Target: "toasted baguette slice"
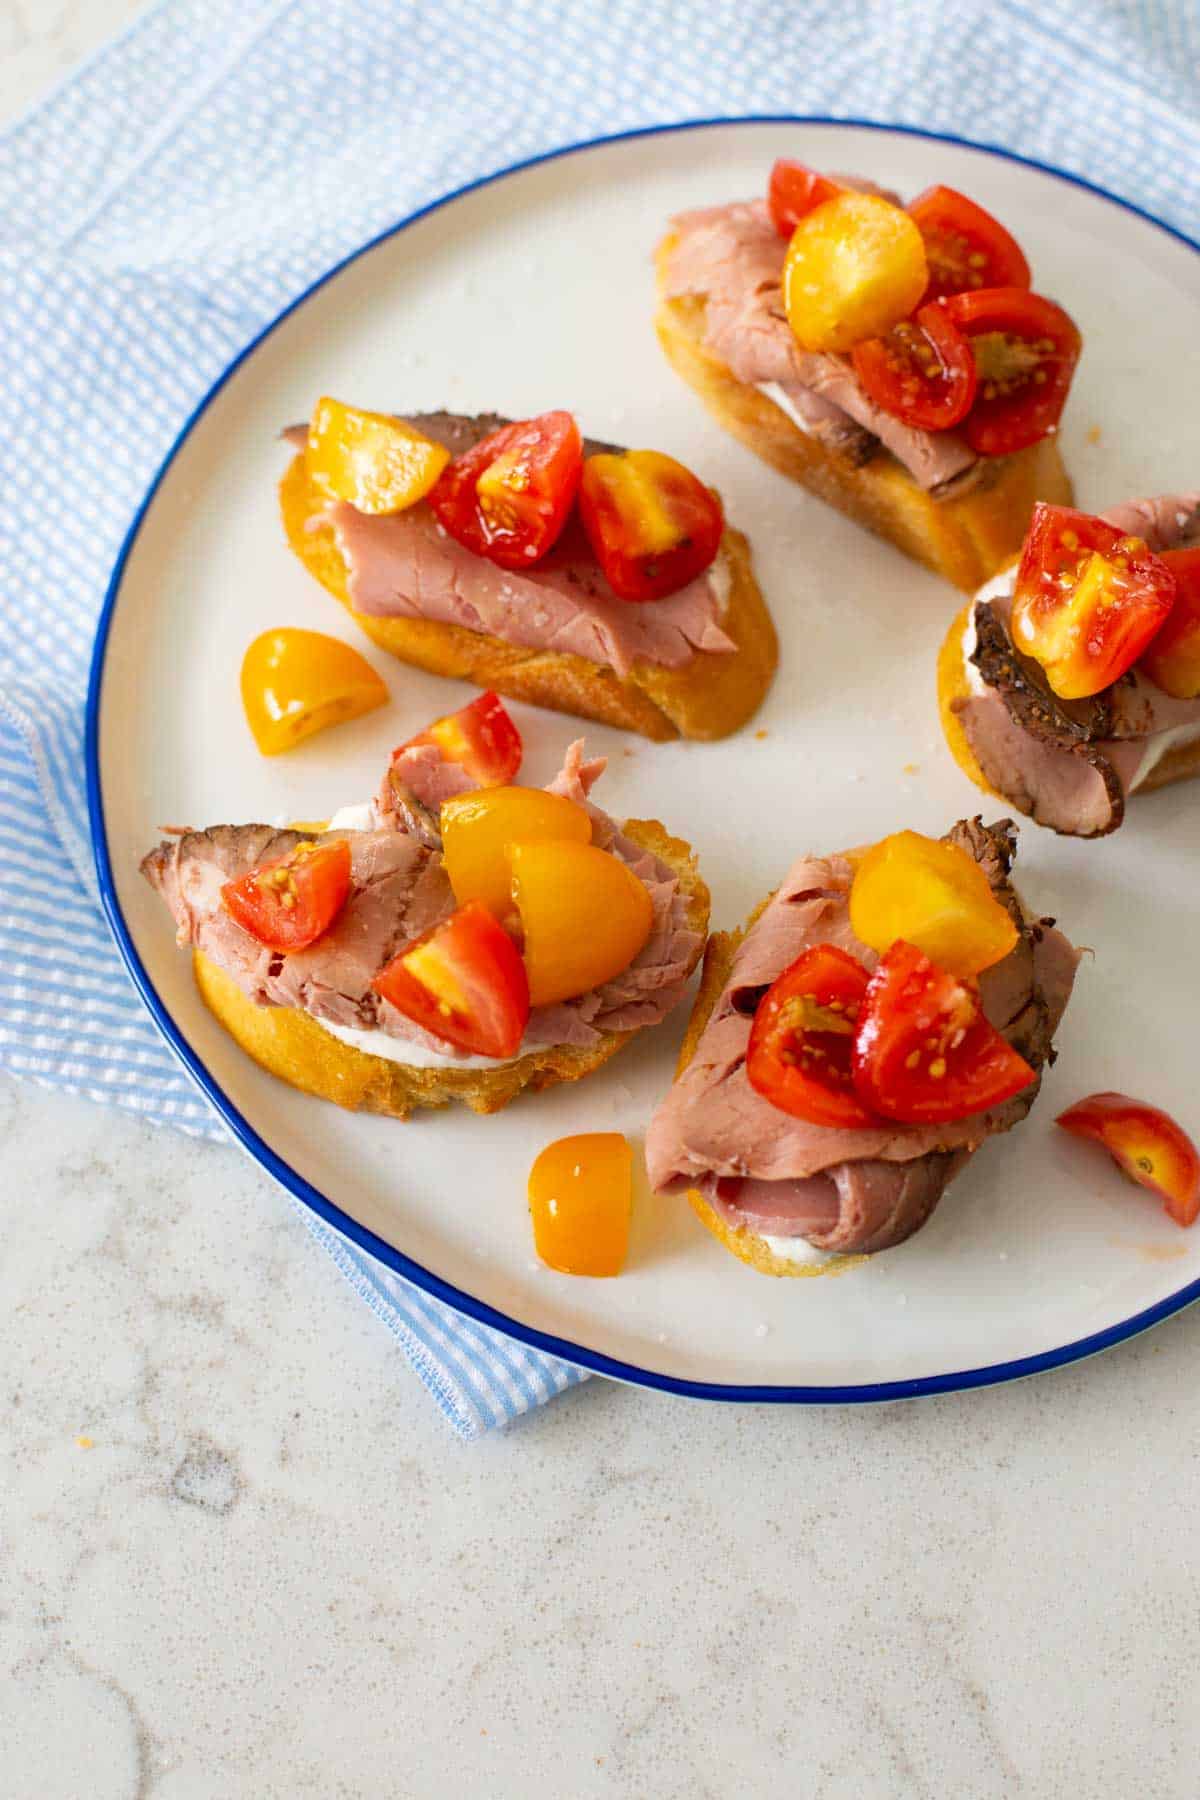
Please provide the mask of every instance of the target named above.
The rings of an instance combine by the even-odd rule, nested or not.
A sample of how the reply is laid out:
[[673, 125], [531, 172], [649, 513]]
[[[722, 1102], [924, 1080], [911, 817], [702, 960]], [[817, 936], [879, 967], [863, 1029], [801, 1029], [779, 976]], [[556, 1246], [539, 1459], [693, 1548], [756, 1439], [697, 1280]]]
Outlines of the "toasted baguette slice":
[[775, 629], [754, 576], [748, 543], [742, 534], [727, 526], [719, 554], [726, 558], [731, 576], [729, 600], [720, 625], [738, 646], [732, 654], [699, 653], [676, 670], [638, 661], [624, 680], [609, 668], [572, 654], [531, 650], [465, 627], [420, 618], [371, 616], [355, 610], [348, 596], [346, 566], [331, 527], [308, 532], [305, 524], [324, 504], [310, 486], [303, 453], [296, 454], [280, 485], [281, 512], [289, 545], [317, 580], [345, 606], [361, 629], [386, 652], [433, 673], [463, 679], [523, 701], [636, 732], [654, 740], [722, 738], [744, 724], [758, 708], [773, 678], [778, 659]]
[[[535, 1090], [584, 1077], [607, 1062], [635, 1033], [630, 1031], [603, 1034], [602, 1041], [593, 1047], [554, 1047], [530, 1053], [509, 1065], [494, 1069], [438, 1069], [407, 1067], [342, 1043], [304, 1011], [255, 1005], [227, 974], [198, 951], [192, 955], [195, 980], [205, 1004], [245, 1052], [270, 1073], [298, 1089], [349, 1109], [376, 1112], [404, 1120], [415, 1107], [440, 1108], [457, 1099], [479, 1114], [497, 1113], [526, 1088]], [[703, 940], [708, 928], [710, 898], [689, 845], [668, 835], [659, 822], [632, 820], [621, 828], [635, 843], [652, 852], [676, 872], [685, 898], [688, 924]]]
[[976, 485], [960, 496], [937, 500], [919, 486], [900, 462], [883, 449], [859, 468], [824, 447], [813, 435], [803, 432], [772, 400], [738, 379], [704, 344], [706, 300], [700, 295], [665, 297], [665, 267], [674, 239], [668, 235], [657, 250], [660, 296], [655, 328], [668, 360], [721, 424], [766, 461], [834, 507], [966, 591], [973, 591], [1021, 547], [1035, 500], [1070, 504], [1074, 493], [1054, 437], [1009, 457], [988, 460]]

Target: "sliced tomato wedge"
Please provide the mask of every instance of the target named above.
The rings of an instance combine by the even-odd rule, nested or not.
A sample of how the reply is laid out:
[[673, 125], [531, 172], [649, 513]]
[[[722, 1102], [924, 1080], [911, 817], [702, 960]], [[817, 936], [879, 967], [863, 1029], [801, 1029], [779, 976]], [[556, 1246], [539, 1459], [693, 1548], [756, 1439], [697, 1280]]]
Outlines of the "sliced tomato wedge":
[[713, 564], [725, 526], [720, 501], [691, 471], [671, 457], [655, 451], [629, 451], [622, 454], [602, 453], [586, 459], [579, 495], [580, 516], [595, 555], [613, 591], [624, 601], [643, 602], [661, 599], [681, 588]]
[[549, 551], [561, 533], [577, 493], [582, 465], [582, 439], [572, 414], [554, 410], [530, 420], [505, 425], [446, 467], [429, 495], [429, 503], [443, 528], [468, 549], [511, 571], [531, 567]]
[[888, 1119], [911, 1124], [944, 1123], [962, 1119], [1003, 1103], [1035, 1081], [1036, 1073], [984, 1016], [976, 983], [951, 976], [912, 945], [898, 939], [878, 964], [863, 1001], [853, 1052], [853, 1073], [856, 1090], [863, 1102]]
[[852, 1073], [852, 1048], [861, 1006], [868, 987], [868, 970], [852, 956], [834, 945], [822, 944], [803, 953], [771, 985], [755, 1012], [746, 1058], [746, 1075], [753, 1089], [778, 1109], [818, 1125], [847, 1128], [870, 1126], [879, 1121], [855, 1091]]
[[992, 215], [960, 192], [941, 184], [926, 189], [907, 208], [924, 237], [930, 277], [926, 300], [986, 288], [1028, 289], [1032, 283], [1029, 265], [1016, 240]]
[[497, 694], [489, 690], [465, 707], [436, 721], [401, 747], [395, 756], [414, 746], [435, 745], [445, 760], [459, 763], [480, 787], [505, 786], [515, 778], [523, 757], [523, 743], [520, 732]]
[[774, 163], [769, 180], [767, 198], [768, 209], [776, 229], [783, 238], [790, 238], [799, 220], [816, 207], [843, 191], [840, 185], [797, 161], [780, 158]]
[[930, 303], [921, 307], [912, 319], [901, 321], [883, 337], [869, 339], [853, 347], [851, 355], [855, 372], [870, 398], [885, 411], [916, 428], [935, 432], [956, 426], [968, 413], [976, 395], [977, 373], [972, 346], [944, 308]]
[[1115, 1092], [1097, 1092], [1058, 1115], [1056, 1123], [1071, 1134], [1101, 1143], [1129, 1179], [1159, 1195], [1169, 1216], [1182, 1226], [1191, 1226], [1200, 1214], [1200, 1157], [1195, 1144], [1172, 1117], [1160, 1109]]
[[1065, 699], [1094, 695], [1115, 682], [1145, 651], [1172, 611], [1177, 582], [1165, 560], [1149, 550], [1144, 540], [1124, 534], [1102, 520], [1069, 508], [1037, 503], [1017, 573], [1012, 614], [1013, 639], [1018, 648], [1041, 663], [1055, 692]]
[[968, 444], [981, 455], [1009, 455], [1043, 439], [1057, 428], [1082, 346], [1081, 334], [1067, 313], [1050, 300], [1014, 285], [960, 293], [942, 302], [961, 331], [970, 339], [979, 376], [975, 401], [962, 427]]
[[530, 1013], [528, 982], [524, 965], [515, 944], [481, 901], [471, 901], [399, 953], [372, 981], [374, 989], [400, 1012], [437, 1037], [467, 1053], [498, 1058], [511, 1058], [518, 1051]]
[[1173, 608], [1142, 656], [1140, 666], [1153, 682], [1172, 697], [1186, 700], [1200, 697], [1200, 547], [1159, 552], [1160, 558], [1176, 580], [1176, 598]]
[[304, 841], [284, 856], [271, 861], [221, 887], [222, 904], [238, 924], [264, 946], [285, 954], [307, 948], [328, 930], [342, 910], [348, 896], [351, 878], [351, 857], [348, 843], [343, 838], [327, 845]]

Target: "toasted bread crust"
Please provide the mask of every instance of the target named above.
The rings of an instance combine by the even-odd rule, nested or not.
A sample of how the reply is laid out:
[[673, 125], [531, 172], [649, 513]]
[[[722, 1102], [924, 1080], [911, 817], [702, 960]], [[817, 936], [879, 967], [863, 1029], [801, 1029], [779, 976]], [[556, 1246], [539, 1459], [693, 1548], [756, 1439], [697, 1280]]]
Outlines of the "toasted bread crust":
[[1054, 437], [1012, 456], [990, 460], [976, 486], [963, 495], [938, 501], [920, 487], [894, 457], [882, 451], [859, 468], [824, 447], [817, 438], [800, 430], [774, 402], [737, 378], [704, 344], [706, 300], [700, 295], [665, 297], [665, 266], [675, 239], [668, 235], [656, 251], [660, 293], [656, 327], [662, 348], [679, 375], [694, 389], [717, 420], [765, 460], [856, 521], [966, 591], [973, 591], [1019, 549], [1036, 499], [1070, 505], [1074, 493]]
[[[291, 1008], [256, 1006], [227, 974], [198, 951], [192, 956], [195, 980], [205, 1004], [245, 1052], [270, 1073], [298, 1089], [346, 1108], [406, 1119], [414, 1108], [440, 1108], [457, 1099], [481, 1115], [499, 1111], [527, 1088], [534, 1090], [582, 1078], [604, 1064], [635, 1034], [631, 1031], [604, 1034], [600, 1043], [590, 1048], [560, 1046], [534, 1052], [497, 1070], [409, 1068], [342, 1043], [306, 1013]], [[633, 841], [656, 855], [677, 873], [685, 899], [687, 923], [703, 939], [708, 927], [710, 897], [689, 845], [669, 836], [658, 821], [630, 821], [621, 828]]]
[[317, 580], [344, 605], [360, 628], [385, 651], [433, 673], [464, 679], [517, 699], [636, 732], [659, 741], [676, 738], [715, 739], [730, 734], [754, 715], [770, 684], [779, 659], [775, 629], [755, 579], [747, 539], [727, 526], [721, 546], [731, 577], [728, 603], [720, 624], [738, 647], [732, 654], [699, 653], [677, 670], [639, 661], [624, 680], [610, 668], [567, 653], [531, 650], [465, 627], [420, 618], [371, 616], [357, 611], [348, 599], [346, 566], [331, 527], [306, 531], [306, 523], [324, 504], [311, 488], [302, 452], [294, 457], [280, 484], [281, 511], [289, 545]]

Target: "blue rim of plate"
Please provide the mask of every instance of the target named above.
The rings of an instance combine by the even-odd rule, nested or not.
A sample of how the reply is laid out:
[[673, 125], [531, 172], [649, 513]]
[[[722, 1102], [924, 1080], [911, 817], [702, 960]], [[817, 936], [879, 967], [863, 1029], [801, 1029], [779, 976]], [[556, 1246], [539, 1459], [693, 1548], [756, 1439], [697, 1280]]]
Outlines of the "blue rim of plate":
[[183, 1037], [139, 957], [117, 899], [105, 827], [99, 763], [99, 713], [109, 631], [125, 567], [146, 516], [173, 461], [199, 419], [240, 368], [278, 327], [347, 267], [420, 220], [471, 193], [537, 166], [619, 143], [698, 130], [749, 125], [818, 126], [894, 133], [961, 147], [1033, 169], [1080, 188], [1137, 217], [1199, 254], [1200, 243], [1151, 213], [1072, 172], [990, 143], [909, 125], [819, 115], [757, 114], [677, 121], [599, 136], [535, 155], [470, 182], [408, 214], [332, 266], [275, 316], [235, 357], [188, 416], [135, 513], [114, 565], [98, 622], [89, 678], [85, 727], [86, 780], [92, 844], [103, 910], [132, 980], [163, 1037], [246, 1151], [276, 1180], [334, 1230], [394, 1272], [467, 1317], [567, 1363], [618, 1381], [698, 1399], [807, 1405], [886, 1402], [994, 1385], [1031, 1376], [1086, 1358], [1132, 1338], [1200, 1299], [1200, 1279], [1126, 1320], [1078, 1340], [1024, 1358], [908, 1380], [850, 1385], [755, 1385], [702, 1382], [646, 1370], [524, 1324], [445, 1281], [356, 1222], [292, 1169], [257, 1133]]

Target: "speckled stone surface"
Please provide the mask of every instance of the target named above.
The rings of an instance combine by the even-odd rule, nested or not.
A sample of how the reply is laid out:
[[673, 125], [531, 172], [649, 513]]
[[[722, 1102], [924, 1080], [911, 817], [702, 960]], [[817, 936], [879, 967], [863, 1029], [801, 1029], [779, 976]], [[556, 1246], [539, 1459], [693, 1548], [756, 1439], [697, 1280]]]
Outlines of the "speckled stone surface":
[[[705, 1407], [593, 1382], [501, 1434], [466, 1448], [452, 1436], [388, 1338], [314, 1247], [279, 1192], [234, 1150], [184, 1140], [32, 1089], [0, 1081], [0, 1794], [19, 1800], [237, 1800], [488, 1796], [490, 1800], [795, 1796], [803, 1800], [1084, 1800], [1196, 1795], [1200, 1732], [1191, 1679], [1200, 1651], [1197, 1560], [1189, 1517], [1198, 1486], [1200, 1311], [1096, 1362], [1019, 1386], [886, 1409], [811, 1411]], [[136, 10], [120, 0], [0, 1], [0, 115], [12, 110]]]

